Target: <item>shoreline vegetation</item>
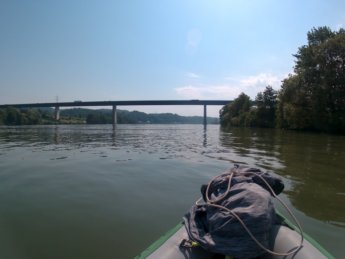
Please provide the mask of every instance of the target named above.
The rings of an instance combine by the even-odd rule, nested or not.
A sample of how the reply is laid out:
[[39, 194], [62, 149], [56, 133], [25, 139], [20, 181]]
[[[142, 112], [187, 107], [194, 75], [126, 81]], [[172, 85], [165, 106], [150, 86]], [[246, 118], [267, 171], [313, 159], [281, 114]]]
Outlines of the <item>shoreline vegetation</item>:
[[241, 93], [235, 100], [222, 108], [220, 112], [220, 120], [221, 126], [225, 128], [232, 127], [255, 127], [276, 128], [337, 134], [345, 134], [345, 30], [341, 28], [337, 31], [333, 31], [328, 27], [318, 27], [313, 29], [307, 33], [308, 44], [301, 46], [298, 50], [297, 54], [293, 55], [296, 59], [293, 73], [283, 80], [280, 90], [276, 91], [271, 86], [267, 86], [263, 92], [259, 92], [253, 102], [245, 93]]
[[[76, 108], [60, 110], [60, 118], [57, 122], [54, 118], [54, 110], [51, 108], [23, 109], [18, 109], [13, 107], [9, 107], [5, 109], [0, 109], [0, 125], [41, 125], [64, 124], [112, 124], [112, 109], [100, 109], [96, 110], [92, 109]], [[170, 113], [149, 114], [137, 111], [117, 110], [117, 123], [120, 124], [203, 124], [203, 116], [182, 116]], [[219, 118], [207, 117], [207, 124], [219, 124]]]

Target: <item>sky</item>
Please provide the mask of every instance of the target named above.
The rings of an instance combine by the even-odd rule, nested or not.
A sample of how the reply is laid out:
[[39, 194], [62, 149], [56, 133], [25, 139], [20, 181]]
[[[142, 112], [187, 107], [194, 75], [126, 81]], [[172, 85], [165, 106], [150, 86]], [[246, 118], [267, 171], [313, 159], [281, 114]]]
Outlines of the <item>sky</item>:
[[[299, 47], [307, 43], [307, 34], [313, 27], [328, 26], [333, 30], [345, 27], [345, 1], [326, 0], [288, 0], [284, 1], [270, 0], [170, 0], [134, 0], [130, 1], [86, 0], [21, 0], [0, 0], [0, 104], [76, 101], [143, 100], [187, 100], [191, 99], [210, 100], [234, 100], [242, 91], [254, 99], [257, 93], [264, 90], [268, 84], [279, 91], [283, 79], [293, 72], [294, 60], [293, 54], [297, 53]], [[170, 112], [182, 115], [203, 115], [203, 106], [153, 106], [151, 107], [118, 107], [118, 109], [136, 110], [155, 113], [162, 112]], [[220, 107], [208, 107], [208, 116], [218, 116]]]

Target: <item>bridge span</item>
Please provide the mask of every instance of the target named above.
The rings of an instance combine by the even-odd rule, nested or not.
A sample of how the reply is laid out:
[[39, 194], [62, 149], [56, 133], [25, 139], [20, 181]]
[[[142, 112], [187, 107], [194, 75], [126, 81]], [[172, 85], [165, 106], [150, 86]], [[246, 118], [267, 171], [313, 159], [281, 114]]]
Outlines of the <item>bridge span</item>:
[[60, 107], [80, 107], [103, 106], [111, 106], [113, 113], [113, 126], [115, 127], [117, 123], [117, 114], [116, 112], [117, 106], [150, 106], [161, 105], [200, 105], [204, 107], [204, 112], [203, 123], [205, 128], [207, 124], [207, 105], [225, 105], [233, 101], [231, 100], [136, 100], [138, 101], [132, 100], [128, 101], [87, 101], [61, 102], [39, 103], [10, 104], [0, 105], [0, 108], [12, 107], [19, 108], [30, 108], [51, 107], [55, 108], [55, 119], [59, 121]]

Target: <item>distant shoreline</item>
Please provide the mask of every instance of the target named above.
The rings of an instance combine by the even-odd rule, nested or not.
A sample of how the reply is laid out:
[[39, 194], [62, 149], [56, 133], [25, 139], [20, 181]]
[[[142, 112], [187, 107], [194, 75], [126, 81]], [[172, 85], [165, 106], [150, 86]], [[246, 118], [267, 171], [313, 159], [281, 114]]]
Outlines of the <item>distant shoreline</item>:
[[[95, 110], [93, 109], [79, 108], [65, 109], [60, 111], [60, 120], [54, 120], [54, 110], [51, 108], [19, 109], [13, 107], [9, 107], [5, 109], [0, 109], [0, 125], [5, 125], [9, 126], [14, 125], [43, 125], [66, 124], [112, 124], [112, 110], [108, 109], [99, 109]], [[204, 116], [183, 116], [171, 113], [161, 113], [149, 114], [137, 111], [117, 110], [117, 124], [203, 124]], [[207, 124], [219, 124], [219, 118], [211, 117], [207, 117]]]

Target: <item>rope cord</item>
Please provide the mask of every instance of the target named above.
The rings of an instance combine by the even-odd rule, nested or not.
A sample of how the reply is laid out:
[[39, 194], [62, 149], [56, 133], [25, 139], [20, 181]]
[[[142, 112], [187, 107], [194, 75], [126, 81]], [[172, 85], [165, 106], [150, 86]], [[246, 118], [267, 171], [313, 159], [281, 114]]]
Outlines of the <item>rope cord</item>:
[[[295, 247], [290, 251], [286, 253], [273, 251], [265, 247], [258, 241], [245, 224], [237, 214], [231, 210], [221, 205], [215, 204], [225, 198], [229, 193], [231, 189], [231, 182], [234, 172], [229, 172], [231, 173], [226, 173], [215, 177], [208, 183], [206, 191], [206, 204], [226, 211], [233, 215], [240, 223], [249, 235], [255, 242], [258, 246], [268, 253], [279, 256], [288, 256], [297, 252], [303, 245], [304, 238], [302, 228], [299, 222], [292, 212], [284, 202], [277, 196], [272, 188], [266, 180], [260, 175], [254, 172], [246, 172], [252, 174], [253, 174], [259, 177], [263, 181], [270, 191], [273, 197], [274, 197], [280, 202], [297, 225], [301, 238], [299, 246]], [[219, 197], [212, 199], [209, 196], [209, 190], [211, 185], [216, 179], [221, 177], [227, 177], [228, 183], [227, 190]], [[196, 202], [197, 207], [201, 205], [198, 203], [201, 198]]]

